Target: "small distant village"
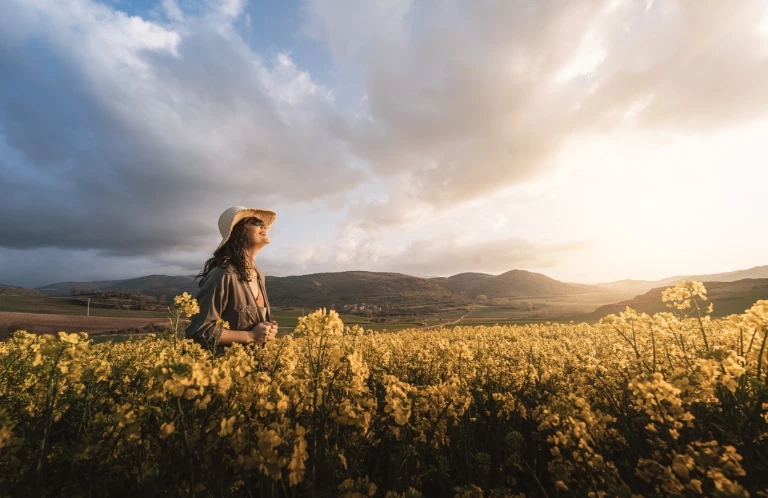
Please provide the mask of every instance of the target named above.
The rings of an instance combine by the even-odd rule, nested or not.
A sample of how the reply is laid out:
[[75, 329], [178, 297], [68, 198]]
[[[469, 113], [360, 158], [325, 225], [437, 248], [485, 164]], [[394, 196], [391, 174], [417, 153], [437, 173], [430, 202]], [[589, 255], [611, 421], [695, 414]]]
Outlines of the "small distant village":
[[382, 308], [378, 306], [364, 303], [356, 303], [352, 304], [345, 304], [341, 306], [341, 310], [348, 313], [378, 314], [382, 309]]

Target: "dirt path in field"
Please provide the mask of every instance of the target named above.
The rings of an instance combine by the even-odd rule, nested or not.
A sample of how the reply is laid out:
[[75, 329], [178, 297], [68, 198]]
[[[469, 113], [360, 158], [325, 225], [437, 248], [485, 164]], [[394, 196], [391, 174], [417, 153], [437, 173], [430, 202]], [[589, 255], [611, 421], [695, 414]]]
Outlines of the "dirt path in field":
[[111, 331], [124, 331], [128, 329], [139, 329], [151, 324], [156, 324], [161, 327], [167, 324], [169, 320], [162, 318], [138, 318], [64, 315], [9, 312], [0, 312], [0, 329], [6, 330], [10, 328], [19, 329], [41, 334], [46, 333], [55, 333], [59, 331], [74, 332], [86, 332], [90, 334], [101, 333]]
[[466, 314], [453, 321], [439, 324], [422, 327], [417, 328], [416, 330], [426, 330], [430, 329], [443, 327], [456, 324], [467, 317], [473, 310], [471, 308]]

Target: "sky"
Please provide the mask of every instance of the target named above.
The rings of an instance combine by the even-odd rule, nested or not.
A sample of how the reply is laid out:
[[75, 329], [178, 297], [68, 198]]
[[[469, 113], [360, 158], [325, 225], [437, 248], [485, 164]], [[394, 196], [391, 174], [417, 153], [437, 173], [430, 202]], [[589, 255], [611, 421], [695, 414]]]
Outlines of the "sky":
[[762, 0], [572, 1], [333, 0], [3, 0], [0, 11], [0, 283], [34, 287], [56, 282], [131, 278], [148, 274], [195, 275], [220, 241], [216, 220], [225, 209], [238, 205], [276, 210], [270, 245], [260, 252], [256, 262], [269, 275], [279, 276], [350, 270], [388, 271], [420, 276], [447, 276], [469, 271], [499, 274], [513, 269], [532, 270], [563, 281], [589, 283], [725, 272], [768, 264], [766, 185], [768, 177], [768, 4]]

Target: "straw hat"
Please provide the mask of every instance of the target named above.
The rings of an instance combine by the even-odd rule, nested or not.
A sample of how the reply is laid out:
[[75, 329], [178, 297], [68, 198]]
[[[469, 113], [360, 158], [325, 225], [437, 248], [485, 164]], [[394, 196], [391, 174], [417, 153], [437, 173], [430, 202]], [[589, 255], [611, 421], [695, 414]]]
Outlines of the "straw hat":
[[222, 240], [216, 249], [217, 250], [223, 246], [229, 238], [234, 225], [244, 218], [251, 217], [256, 217], [262, 220], [268, 228], [272, 225], [276, 217], [276, 213], [274, 211], [255, 208], [249, 208], [242, 206], [234, 206], [224, 211], [220, 216], [218, 222], [219, 229], [222, 236]]

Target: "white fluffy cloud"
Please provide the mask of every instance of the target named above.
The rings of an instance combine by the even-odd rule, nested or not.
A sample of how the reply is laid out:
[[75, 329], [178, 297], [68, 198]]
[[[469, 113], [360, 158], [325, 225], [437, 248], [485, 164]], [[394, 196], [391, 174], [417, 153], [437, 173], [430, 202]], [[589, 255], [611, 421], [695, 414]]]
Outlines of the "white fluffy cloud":
[[651, 136], [670, 129], [677, 133], [702, 133], [761, 116], [768, 108], [764, 90], [768, 85], [768, 48], [759, 28], [768, 13], [768, 4], [758, 0], [730, 3], [713, 0], [698, 1], [638, 2], [616, 0], [519, 2], [422, 2], [402, 1], [349, 3], [335, 0], [308, 0], [307, 32], [327, 43], [339, 66], [348, 73], [357, 71], [364, 85], [367, 120], [347, 133], [354, 150], [389, 186], [388, 196], [363, 203], [355, 212], [358, 217], [384, 224], [412, 221], [412, 212], [435, 213], [514, 185], [524, 184], [553, 171], [557, 157], [567, 143], [623, 128]]
[[408, 242], [399, 244], [386, 244], [381, 241], [379, 235], [362, 229], [352, 224], [348, 224], [338, 231], [334, 242], [329, 244], [317, 243], [303, 244], [284, 254], [276, 254], [268, 247], [260, 260], [274, 275], [285, 275], [361, 269], [372, 271], [396, 272], [420, 276], [448, 276], [463, 272], [477, 272], [500, 273], [516, 268], [548, 268], [556, 266], [571, 255], [592, 247], [592, 240], [580, 240], [571, 242], [533, 241], [520, 237], [511, 237], [498, 230], [505, 221], [502, 216], [490, 213], [479, 216], [470, 223], [454, 223], [455, 229], [434, 235], [416, 236]]

